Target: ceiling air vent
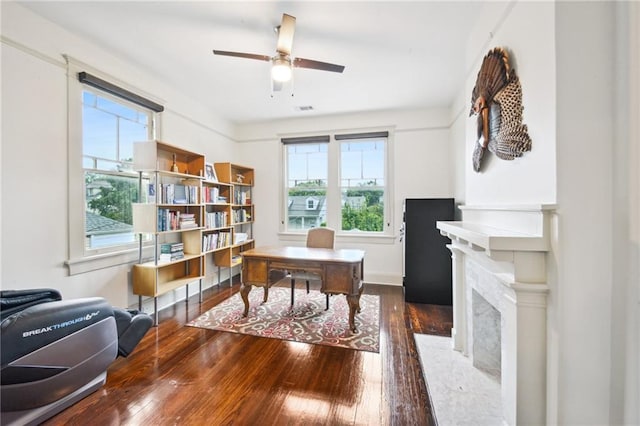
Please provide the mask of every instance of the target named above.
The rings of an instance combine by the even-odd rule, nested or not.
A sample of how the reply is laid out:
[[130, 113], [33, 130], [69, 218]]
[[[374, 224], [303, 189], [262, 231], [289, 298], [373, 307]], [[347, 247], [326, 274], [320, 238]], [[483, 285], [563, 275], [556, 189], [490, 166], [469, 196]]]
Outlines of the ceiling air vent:
[[295, 109], [298, 111], [312, 111], [314, 109], [313, 106], [307, 105], [305, 106], [297, 106]]

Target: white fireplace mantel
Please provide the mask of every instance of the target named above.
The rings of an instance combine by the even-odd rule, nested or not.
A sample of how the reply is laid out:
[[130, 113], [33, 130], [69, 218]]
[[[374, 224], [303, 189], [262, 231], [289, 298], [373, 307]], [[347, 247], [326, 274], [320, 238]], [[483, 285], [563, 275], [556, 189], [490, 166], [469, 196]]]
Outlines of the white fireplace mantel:
[[500, 337], [500, 369], [503, 417], [501, 421], [506, 424], [544, 424], [546, 420], [546, 312], [548, 287], [547, 283], [546, 256], [550, 249], [550, 216], [556, 207], [551, 205], [510, 206], [459, 206], [463, 213], [463, 221], [437, 222], [436, 227], [452, 241], [448, 247], [452, 253], [453, 301], [454, 325], [452, 331], [453, 348], [472, 358], [475, 358], [473, 329], [480, 327], [473, 321], [482, 321], [474, 313], [473, 291], [500, 313], [500, 330], [495, 331]]

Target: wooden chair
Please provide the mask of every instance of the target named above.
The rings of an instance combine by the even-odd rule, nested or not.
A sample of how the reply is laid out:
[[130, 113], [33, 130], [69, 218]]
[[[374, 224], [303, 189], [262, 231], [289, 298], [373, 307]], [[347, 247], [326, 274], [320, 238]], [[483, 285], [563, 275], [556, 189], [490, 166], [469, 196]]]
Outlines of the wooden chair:
[[[333, 249], [334, 247], [335, 232], [334, 229], [323, 227], [309, 229], [307, 233], [306, 246], [310, 248], [326, 248]], [[307, 293], [309, 293], [310, 280], [318, 280], [322, 278], [317, 273], [301, 271], [297, 271], [290, 274], [291, 280], [291, 287], [292, 291], [291, 302], [292, 306], [294, 302], [294, 292], [296, 279], [305, 280]], [[329, 294], [326, 294], [326, 309], [329, 310]]]

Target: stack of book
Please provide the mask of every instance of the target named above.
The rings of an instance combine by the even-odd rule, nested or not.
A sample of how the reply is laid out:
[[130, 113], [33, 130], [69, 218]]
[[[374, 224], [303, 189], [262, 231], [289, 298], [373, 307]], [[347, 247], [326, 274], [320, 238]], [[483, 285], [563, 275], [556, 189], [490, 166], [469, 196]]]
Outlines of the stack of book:
[[178, 260], [184, 258], [184, 247], [183, 243], [177, 242], [179, 243], [169, 243], [161, 244], [161, 252], [160, 256], [159, 261], [171, 261]]
[[179, 229], [187, 229], [196, 228], [199, 226], [198, 225], [195, 219], [195, 215], [190, 213], [182, 213], [179, 217]]

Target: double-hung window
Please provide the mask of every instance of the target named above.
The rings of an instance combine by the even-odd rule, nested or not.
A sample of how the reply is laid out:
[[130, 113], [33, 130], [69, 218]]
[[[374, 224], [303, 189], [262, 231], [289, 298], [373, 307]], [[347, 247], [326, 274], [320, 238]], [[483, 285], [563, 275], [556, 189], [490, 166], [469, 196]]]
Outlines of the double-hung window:
[[134, 233], [132, 219], [132, 203], [139, 201], [139, 175], [133, 169], [133, 142], [155, 139], [156, 113], [163, 110], [162, 106], [139, 96], [128, 90], [108, 82], [85, 72], [78, 72], [69, 77], [70, 85], [70, 151], [69, 155], [70, 171], [70, 259], [67, 263], [72, 274], [130, 261], [132, 254], [139, 246], [138, 235]]
[[85, 87], [82, 93], [82, 120], [83, 162], [85, 193], [85, 241], [87, 250], [122, 247], [137, 241], [132, 229], [132, 203], [138, 201], [138, 176], [133, 170], [133, 141], [151, 140], [153, 132], [153, 116], [152, 111], [115, 97], [96, 89]]
[[327, 212], [328, 158], [329, 136], [301, 138], [292, 138], [283, 140], [285, 145], [287, 167], [286, 190], [288, 195], [287, 202], [287, 229], [293, 231], [300, 231], [321, 226], [327, 226]]
[[385, 221], [385, 197], [386, 187], [385, 182], [386, 164], [387, 138], [386, 134], [372, 134], [366, 138], [361, 135], [336, 135], [340, 148], [340, 180], [341, 202], [341, 231], [356, 231], [383, 232]]
[[283, 138], [286, 205], [284, 211], [284, 232], [305, 232], [310, 228], [321, 226], [328, 226], [338, 230], [341, 234], [358, 235], [386, 235], [390, 233], [390, 204], [389, 177], [388, 132], [352, 133], [287, 138]]

